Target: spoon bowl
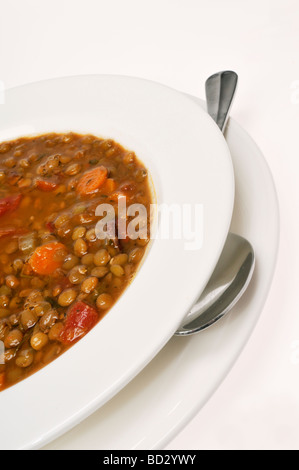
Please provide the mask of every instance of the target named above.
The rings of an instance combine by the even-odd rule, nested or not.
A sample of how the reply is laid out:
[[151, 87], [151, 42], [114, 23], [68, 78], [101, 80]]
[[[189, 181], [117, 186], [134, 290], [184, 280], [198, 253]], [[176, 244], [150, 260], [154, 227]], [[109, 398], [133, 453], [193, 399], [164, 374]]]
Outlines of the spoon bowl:
[[202, 294], [191, 310], [189, 314], [185, 320], [185, 324], [177, 330], [176, 335], [182, 336], [196, 333], [212, 325], [223, 317], [235, 305], [247, 288], [252, 276], [255, 265], [255, 258], [254, 251], [250, 243], [242, 237], [233, 233], [229, 233], [223, 251], [211, 278]]

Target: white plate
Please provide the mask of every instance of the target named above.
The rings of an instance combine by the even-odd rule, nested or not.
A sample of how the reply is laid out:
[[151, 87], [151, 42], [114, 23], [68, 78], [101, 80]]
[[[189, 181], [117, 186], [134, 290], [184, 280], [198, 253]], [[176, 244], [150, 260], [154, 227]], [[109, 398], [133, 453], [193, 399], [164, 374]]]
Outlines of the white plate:
[[230, 120], [227, 136], [235, 170], [236, 184], [236, 200], [231, 229], [249, 238], [255, 247], [257, 264], [253, 280], [248, 290], [240, 302], [229, 316], [210, 329], [192, 338], [174, 337], [142, 373], [111, 401], [77, 427], [49, 445], [46, 449], [162, 449], [200, 409], [215, 391], [236, 360], [249, 337], [259, 317], [269, 289], [274, 270], [277, 252], [279, 227], [277, 198], [272, 178], [262, 154], [250, 137], [234, 120]]
[[37, 448], [69, 429], [102, 405], [139, 373], [167, 342], [183, 319], [185, 313], [203, 289], [215, 265], [224, 243], [231, 219], [234, 196], [234, 175], [229, 151], [224, 138], [213, 121], [189, 98], [176, 91], [155, 83], [134, 78], [110, 76], [89, 76], [50, 80], [20, 87], [7, 91], [5, 104], [1, 106], [0, 121], [0, 140], [49, 131], [72, 131], [87, 132], [115, 139], [128, 148], [133, 149], [149, 169], [154, 183], [159, 204], [202, 204], [204, 212], [203, 219], [204, 240], [202, 249], [186, 252], [184, 239], [155, 240], [136, 278], [110, 312], [90, 333], [54, 362], [24, 381], [0, 393], [1, 423], [1, 448]]

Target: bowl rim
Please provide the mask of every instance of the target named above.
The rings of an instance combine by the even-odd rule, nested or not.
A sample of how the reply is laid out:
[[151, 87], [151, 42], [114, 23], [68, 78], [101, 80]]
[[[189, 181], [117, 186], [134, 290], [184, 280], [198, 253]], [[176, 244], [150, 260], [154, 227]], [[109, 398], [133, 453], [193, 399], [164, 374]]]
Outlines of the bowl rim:
[[[106, 339], [104, 330], [114, 329], [121, 317], [121, 309], [126, 310], [138, 289], [143, 289], [152, 270], [157, 264], [158, 253], [151, 253], [165, 251], [162, 268], [170, 260], [173, 253], [180, 258], [180, 268], [186, 269], [189, 265], [199, 277], [198, 287], [193, 279], [185, 299], [177, 299], [172, 305], [173, 316], [169, 316], [159, 324], [161, 331], [157, 331], [157, 311], [155, 319], [148, 319], [144, 325], [138, 317], [138, 306], [131, 307], [128, 324], [122, 319], [120, 325], [131, 341], [129, 353], [118, 368], [118, 374], [106, 372], [104, 387], [96, 392], [89, 390], [84, 401], [76, 408], [75, 397], [71, 398], [73, 413], [66, 415], [60, 414], [48, 428], [40, 424], [50, 417], [50, 412], [45, 412], [35, 427], [26, 436], [19, 432], [13, 442], [4, 440], [4, 447], [31, 448], [39, 447], [68, 429], [90, 414], [113, 396], [141, 371], [150, 360], [154, 357], [173, 334], [190, 306], [203, 289], [216, 263], [225, 241], [231, 219], [234, 200], [234, 180], [233, 169], [229, 151], [223, 135], [210, 117], [186, 96], [171, 88], [153, 81], [126, 76], [94, 74], [48, 79], [7, 89], [9, 107], [15, 93], [17, 101], [24, 91], [30, 93], [57, 86], [64, 91], [67, 84], [77, 90], [83, 82], [88, 82], [91, 89], [104, 84], [109, 88], [111, 100], [113, 95], [112, 88], [117, 84], [118, 88], [115, 92], [120, 100], [122, 91], [127, 96], [143, 98], [150, 110], [159, 109], [164, 119], [169, 118], [174, 129], [179, 130], [179, 121], [172, 116], [173, 100], [180, 112], [189, 111], [190, 115], [185, 116], [185, 122], [181, 124], [199, 146], [204, 144], [197, 137], [193, 119], [198, 119], [198, 131], [209, 150], [209, 160], [195, 162], [195, 167], [204, 169], [212, 186], [210, 189], [202, 176], [191, 175], [190, 180], [194, 185], [198, 180], [204, 187], [204, 202], [213, 214], [207, 214], [207, 226], [205, 235], [213, 239], [205, 249], [209, 254], [196, 253], [197, 263], [203, 262], [205, 273], [197, 272], [195, 260], [186, 254], [182, 255], [182, 247], [180, 243], [169, 242], [163, 245], [163, 240], [154, 240], [133, 282], [128, 286], [116, 304], [100, 323], [101, 328], [96, 327], [85, 337], [56, 360], [23, 381], [0, 393], [0, 401], [6, 408], [16, 398], [21, 396], [26, 403], [33, 403], [31, 395], [34, 389], [51, 390], [51, 378], [56, 377], [63, 388], [70, 392], [71, 386], [64, 374], [65, 366], [69, 366], [70, 381], [74, 386], [76, 372], [72, 363], [76, 363], [86, 380], [80, 354], [87, 358], [97, 346], [97, 341]], [[151, 148], [148, 154], [140, 143], [136, 141], [137, 149], [133, 147], [138, 157], [149, 169], [157, 196], [157, 202], [169, 202], [175, 193], [171, 185], [170, 177], [165, 181], [165, 163], [158, 162]], [[147, 347], [140, 339], [146, 339], [145, 333], [138, 341], [131, 327], [136, 328], [146, 327], [148, 334], [156, 336]], [[155, 151], [161, 142], [169, 153], [173, 146], [167, 147], [172, 134], [168, 128], [166, 136], [160, 135], [155, 144]], [[158, 285], [164, 278], [161, 272], [157, 272], [155, 283], [160, 297], [164, 292]], [[196, 201], [195, 190], [184, 183], [183, 190], [192, 193], [192, 202]], [[147, 313], [155, 305], [154, 298], [148, 298], [149, 305], [142, 306]], [[143, 116], [147, 124], [155, 128], [158, 123], [148, 116]], [[175, 279], [174, 275], [169, 268], [167, 274], [177, 288], [180, 284]], [[86, 391], [82, 383], [76, 392], [82, 399]], [[99, 372], [97, 372], [97, 381], [89, 381], [88, 387], [99, 385]], [[180, 176], [177, 168], [172, 168], [171, 178], [176, 178]], [[126, 147], [132, 148], [115, 135], [113, 139]], [[145, 124], [136, 123], [129, 113], [134, 125], [140, 130]], [[26, 116], [39, 108], [40, 104], [36, 103]], [[137, 357], [130, 363], [124, 361], [133, 357], [138, 350]], [[39, 410], [42, 401], [46, 402], [47, 397], [39, 397]], [[125, 101], [120, 103], [114, 103], [115, 108], [124, 106]], [[135, 108], [141, 110], [141, 103], [134, 102]], [[0, 117], [0, 136], [3, 128], [3, 122]], [[163, 121], [160, 115], [156, 120], [160, 125]], [[181, 194], [177, 193], [181, 204], [184, 199]], [[221, 171], [215, 170], [216, 163], [220, 165]], [[178, 146], [182, 145], [180, 139], [176, 136]], [[167, 289], [168, 294], [173, 292], [170, 285]], [[165, 103], [169, 104], [170, 110], [165, 110]], [[187, 162], [191, 158], [189, 154], [184, 157]], [[161, 299], [162, 306], [166, 306], [165, 299]], [[108, 352], [114, 351], [109, 344]], [[151, 99], [145, 95], [152, 92]], [[200, 125], [204, 128], [205, 133], [199, 129]], [[103, 104], [105, 99], [104, 94], [101, 98]], [[161, 174], [157, 175], [157, 169], [161, 170]], [[37, 120], [36, 115], [29, 119]], [[23, 106], [27, 98], [23, 97]], [[102, 353], [102, 346], [97, 351]], [[112, 364], [117, 367], [117, 360]], [[55, 405], [50, 409], [55, 412]], [[59, 396], [55, 390], [54, 397]], [[151, 102], [154, 98], [154, 107]], [[187, 147], [190, 153], [191, 146]], [[61, 413], [61, 404], [58, 408]], [[215, 194], [217, 188], [219, 195]]]

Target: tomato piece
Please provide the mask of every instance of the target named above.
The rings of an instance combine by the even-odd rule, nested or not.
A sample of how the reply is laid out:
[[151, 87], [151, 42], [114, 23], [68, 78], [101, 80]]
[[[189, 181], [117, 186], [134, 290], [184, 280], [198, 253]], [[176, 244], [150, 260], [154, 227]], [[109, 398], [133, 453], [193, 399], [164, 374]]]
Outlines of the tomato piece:
[[58, 186], [56, 183], [48, 181], [42, 180], [36, 180], [36, 184], [38, 189], [44, 192], [50, 192], [56, 189]]
[[99, 188], [106, 182], [107, 178], [108, 171], [104, 166], [100, 166], [89, 171], [82, 176], [78, 184], [76, 189], [79, 194], [83, 196], [90, 195], [98, 191]]
[[11, 227], [3, 227], [1, 228], [0, 229], [0, 238], [7, 237], [5, 236], [15, 237], [19, 235], [23, 235], [23, 234], [27, 233], [27, 231], [26, 229]]
[[66, 344], [71, 344], [78, 340], [91, 330], [97, 322], [99, 317], [96, 309], [88, 304], [82, 301], [78, 301], [69, 309], [64, 327], [61, 333], [59, 338], [62, 343]]
[[50, 232], [50, 233], [54, 233], [55, 231], [55, 226], [53, 222], [48, 222], [47, 221], [46, 226]]
[[59, 285], [62, 289], [63, 290], [73, 287], [73, 285], [70, 281], [68, 277], [65, 277], [58, 282], [58, 287]]
[[1, 216], [9, 212], [16, 210], [19, 206], [22, 199], [22, 195], [21, 194], [17, 194], [17, 195], [10, 196], [0, 199], [0, 216]]
[[60, 268], [63, 264], [67, 251], [66, 247], [61, 243], [56, 242], [52, 242], [42, 246], [38, 247], [30, 258], [29, 263], [34, 272], [41, 275], [49, 275], [53, 273], [56, 269]]

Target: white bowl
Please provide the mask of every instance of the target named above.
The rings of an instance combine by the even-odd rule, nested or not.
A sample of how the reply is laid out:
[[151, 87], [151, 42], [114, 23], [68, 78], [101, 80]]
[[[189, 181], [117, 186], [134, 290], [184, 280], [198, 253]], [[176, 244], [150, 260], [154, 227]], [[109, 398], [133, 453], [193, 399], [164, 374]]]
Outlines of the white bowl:
[[77, 131], [112, 138], [136, 153], [150, 171], [158, 204], [201, 204], [203, 209], [203, 244], [199, 250], [186, 250], [186, 239], [153, 239], [147, 255], [135, 279], [108, 314], [92, 331], [56, 360], [20, 383], [0, 393], [1, 423], [0, 448], [5, 449], [37, 448], [63, 433], [105, 403], [132, 379], [158, 352], [173, 334], [192, 304], [204, 288], [221, 252], [230, 224], [234, 199], [234, 178], [230, 154], [224, 138], [215, 123], [192, 101], [178, 92], [156, 83], [129, 77], [105, 76], [84, 76], [50, 80], [7, 90], [5, 104], [0, 107], [0, 141], [21, 136], [52, 131]]

